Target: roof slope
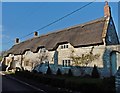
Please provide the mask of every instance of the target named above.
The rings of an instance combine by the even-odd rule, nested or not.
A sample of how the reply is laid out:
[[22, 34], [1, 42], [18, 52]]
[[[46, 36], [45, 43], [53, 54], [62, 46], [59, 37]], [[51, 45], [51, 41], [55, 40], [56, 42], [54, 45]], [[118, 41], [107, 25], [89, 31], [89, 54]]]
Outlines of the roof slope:
[[85, 46], [99, 44], [99, 43], [103, 43], [102, 39], [102, 35], [105, 22], [106, 18], [104, 17], [102, 17], [102, 18], [91, 21], [84, 24], [79, 25], [65, 29], [55, 32], [44, 35], [37, 37], [35, 37], [31, 39], [25, 41], [15, 45], [9, 50], [8, 50], [7, 54], [22, 54], [27, 50], [29, 49], [30, 50], [33, 52], [37, 51], [37, 50], [40, 46], [44, 46], [47, 50], [54, 50], [59, 43], [69, 42], [71, 44], [75, 47]]

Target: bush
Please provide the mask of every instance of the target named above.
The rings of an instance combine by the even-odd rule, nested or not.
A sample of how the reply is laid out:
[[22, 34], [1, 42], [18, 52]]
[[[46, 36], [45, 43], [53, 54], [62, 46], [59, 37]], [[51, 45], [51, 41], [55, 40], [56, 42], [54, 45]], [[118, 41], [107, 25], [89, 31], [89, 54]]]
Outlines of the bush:
[[61, 72], [62, 71], [58, 68], [56, 75], [62, 75]]
[[87, 78], [91, 78], [91, 75], [87, 74], [86, 74], [82, 77]]
[[16, 71], [20, 71], [22, 70], [18, 67], [16, 67]]
[[7, 65], [6, 65], [2, 63], [1, 69], [2, 71], [6, 71]]
[[[56, 87], [60, 87], [69, 89], [81, 91], [79, 92], [83, 93], [91, 93], [89, 92], [96, 93], [115, 93], [115, 77], [101, 79], [95, 78], [86, 78], [74, 77], [58, 76], [52, 75], [40, 74], [36, 73], [32, 73], [28, 71], [16, 71], [16, 73], [14, 73], [21, 77], [23, 77], [29, 79], [33, 79], [39, 83], [41, 83], [51, 85]], [[73, 72], [69, 70], [71, 70], [72, 69], [68, 70], [70, 71], [69, 73]], [[103, 86], [105, 87], [100, 87]]]
[[33, 73], [39, 73], [35, 70], [32, 70]]
[[73, 76], [72, 70], [70, 69], [69, 68], [68, 75], [69, 76]]
[[49, 65], [46, 73], [46, 74], [51, 75], [52, 73], [50, 66]]
[[100, 78], [100, 74], [99, 73], [96, 65], [94, 65], [92, 72], [92, 78]]

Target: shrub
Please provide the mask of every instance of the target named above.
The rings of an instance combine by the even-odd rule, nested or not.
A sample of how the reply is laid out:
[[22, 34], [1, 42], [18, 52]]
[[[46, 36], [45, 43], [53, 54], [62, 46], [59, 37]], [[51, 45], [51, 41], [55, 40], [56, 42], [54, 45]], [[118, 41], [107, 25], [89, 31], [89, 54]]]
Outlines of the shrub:
[[70, 69], [69, 68], [68, 75], [69, 76], [73, 76], [72, 70]]
[[37, 71], [36, 70], [32, 70], [33, 73], [37, 73]]
[[18, 67], [16, 67], [16, 71], [20, 71], [22, 70]]
[[62, 71], [58, 68], [56, 75], [62, 75], [61, 72]]
[[91, 78], [91, 75], [87, 74], [86, 74], [82, 77], [87, 78]]
[[2, 63], [1, 69], [2, 71], [6, 71], [7, 65], [6, 65]]
[[52, 73], [50, 66], [48, 64], [48, 68], [46, 74], [51, 75]]
[[99, 73], [96, 65], [94, 65], [92, 72], [92, 78], [100, 78], [100, 74]]

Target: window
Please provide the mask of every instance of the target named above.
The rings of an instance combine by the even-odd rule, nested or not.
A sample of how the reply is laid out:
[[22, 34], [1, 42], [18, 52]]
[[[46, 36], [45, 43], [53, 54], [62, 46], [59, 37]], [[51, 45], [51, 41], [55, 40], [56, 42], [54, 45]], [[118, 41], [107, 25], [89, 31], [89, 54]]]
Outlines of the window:
[[66, 45], [66, 48], [68, 48], [68, 45]]
[[62, 60], [63, 66], [64, 68], [64, 60]]
[[70, 66], [70, 60], [68, 60], [68, 66]]
[[61, 45], [61, 49], [69, 48], [68, 47], [67, 43], [66, 45]]
[[67, 67], [67, 60], [65, 60], [65, 67]]
[[61, 49], [63, 49], [63, 46], [61, 46]]
[[71, 61], [69, 60], [62, 60], [63, 67], [70, 67], [71, 65]]
[[40, 48], [39, 51], [41, 53], [46, 53], [46, 49], [44, 48]]

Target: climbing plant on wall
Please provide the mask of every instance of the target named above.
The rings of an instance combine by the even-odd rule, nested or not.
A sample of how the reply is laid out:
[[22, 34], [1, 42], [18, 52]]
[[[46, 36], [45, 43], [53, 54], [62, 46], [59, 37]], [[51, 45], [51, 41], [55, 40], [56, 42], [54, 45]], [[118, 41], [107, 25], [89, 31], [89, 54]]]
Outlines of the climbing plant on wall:
[[95, 60], [99, 58], [100, 55], [99, 54], [95, 54], [91, 53], [93, 52], [93, 46], [91, 50], [89, 53], [82, 54], [81, 56], [77, 55], [74, 55], [74, 52], [76, 51], [72, 50], [71, 52], [71, 56], [70, 57], [72, 61], [74, 66], [86, 66]]

